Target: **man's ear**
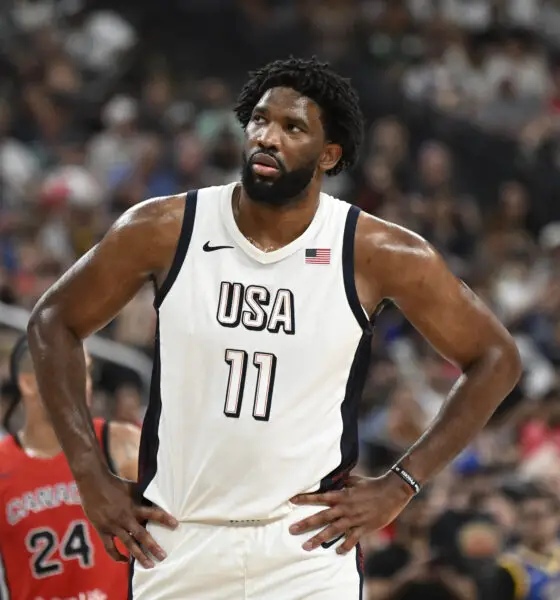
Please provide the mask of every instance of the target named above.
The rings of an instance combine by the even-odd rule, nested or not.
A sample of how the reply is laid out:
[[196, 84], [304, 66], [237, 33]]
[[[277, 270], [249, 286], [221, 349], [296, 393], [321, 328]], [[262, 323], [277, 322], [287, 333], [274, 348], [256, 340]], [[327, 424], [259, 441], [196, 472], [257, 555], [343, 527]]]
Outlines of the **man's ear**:
[[335, 167], [342, 157], [342, 148], [339, 144], [329, 143], [325, 145], [325, 146], [319, 162], [319, 168], [324, 172], [330, 171], [331, 169]]

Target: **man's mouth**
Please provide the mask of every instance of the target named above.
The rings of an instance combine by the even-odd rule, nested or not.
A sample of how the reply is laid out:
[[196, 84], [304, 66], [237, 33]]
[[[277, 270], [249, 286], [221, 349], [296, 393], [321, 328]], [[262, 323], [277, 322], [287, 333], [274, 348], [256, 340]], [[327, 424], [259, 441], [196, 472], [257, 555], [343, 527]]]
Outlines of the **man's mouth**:
[[251, 167], [256, 174], [267, 177], [273, 176], [277, 176], [280, 172], [279, 164], [277, 160], [268, 154], [258, 152], [251, 157]]

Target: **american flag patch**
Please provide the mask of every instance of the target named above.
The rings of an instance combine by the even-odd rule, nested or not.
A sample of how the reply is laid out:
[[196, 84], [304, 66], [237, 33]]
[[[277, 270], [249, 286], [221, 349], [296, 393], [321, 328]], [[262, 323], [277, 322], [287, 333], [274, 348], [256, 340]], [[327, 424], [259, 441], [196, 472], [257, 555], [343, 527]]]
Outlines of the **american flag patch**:
[[312, 249], [305, 249], [305, 264], [330, 264], [331, 253], [331, 249], [319, 248]]

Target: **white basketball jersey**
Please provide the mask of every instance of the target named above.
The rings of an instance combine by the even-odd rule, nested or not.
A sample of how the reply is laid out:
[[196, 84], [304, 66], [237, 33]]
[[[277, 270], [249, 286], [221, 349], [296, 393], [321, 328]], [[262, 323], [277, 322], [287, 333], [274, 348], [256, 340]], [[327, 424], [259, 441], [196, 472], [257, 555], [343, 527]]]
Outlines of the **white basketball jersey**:
[[312, 223], [298, 239], [278, 250], [266, 253], [253, 246], [239, 231], [232, 212], [232, 195], [236, 184], [188, 192], [181, 235], [169, 275], [156, 295], [158, 326], [151, 399], [144, 424], [140, 464], [140, 477], [144, 498], [162, 507], [181, 521], [219, 522], [265, 520], [282, 516], [290, 510], [289, 498], [299, 493], [337, 488], [357, 460], [357, 409], [369, 359], [371, 326], [358, 300], [354, 279], [354, 234], [359, 210], [323, 193]]

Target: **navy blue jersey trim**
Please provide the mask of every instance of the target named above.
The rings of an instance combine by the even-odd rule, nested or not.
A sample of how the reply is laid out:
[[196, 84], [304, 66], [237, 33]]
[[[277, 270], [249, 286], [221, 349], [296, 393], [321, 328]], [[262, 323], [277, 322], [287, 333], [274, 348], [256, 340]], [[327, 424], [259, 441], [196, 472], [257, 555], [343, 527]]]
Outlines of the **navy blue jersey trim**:
[[364, 576], [364, 558], [363, 551], [359, 542], [356, 546], [356, 565], [359, 576], [359, 600], [363, 600]]
[[160, 307], [166, 296], [169, 292], [179, 273], [187, 253], [190, 243], [194, 226], [198, 194], [198, 190], [191, 190], [186, 194], [185, 205], [185, 210], [179, 238], [175, 254], [169, 271], [165, 279], [156, 291], [154, 302], [156, 309]]
[[374, 312], [358, 344], [349, 373], [346, 387], [345, 396], [341, 404], [341, 414], [343, 425], [340, 443], [341, 455], [341, 461], [338, 466], [321, 480], [317, 493], [321, 493], [342, 488], [350, 472], [357, 464], [359, 447], [358, 434], [358, 413], [362, 395], [371, 359], [371, 347], [375, 321], [385, 306], [387, 302], [383, 300]]
[[340, 443], [341, 461], [338, 466], [321, 480], [317, 494], [332, 490], [341, 489], [344, 485], [347, 477], [358, 461], [358, 411], [364, 385], [370, 362], [372, 335], [372, 329], [368, 328], [364, 332], [359, 342], [350, 370], [346, 388], [345, 396], [341, 404], [341, 413], [343, 425]]
[[355, 316], [361, 328], [365, 330], [370, 327], [370, 322], [363, 309], [360, 303], [356, 287], [354, 257], [355, 235], [357, 223], [360, 211], [356, 206], [351, 206], [348, 212], [344, 229], [342, 254], [343, 276], [345, 291], [349, 305]]
[[135, 561], [134, 557], [131, 557], [129, 565], [128, 586], [128, 600], [133, 600], [133, 585], [134, 569]]
[[159, 446], [159, 437], [158, 433], [162, 407], [160, 387], [161, 372], [160, 351], [160, 336], [159, 311], [155, 311], [157, 316], [154, 355], [150, 391], [149, 404], [143, 421], [139, 453], [139, 475], [136, 490], [138, 495], [137, 501], [147, 504], [143, 496], [146, 489], [156, 474], [157, 468], [157, 454]]

